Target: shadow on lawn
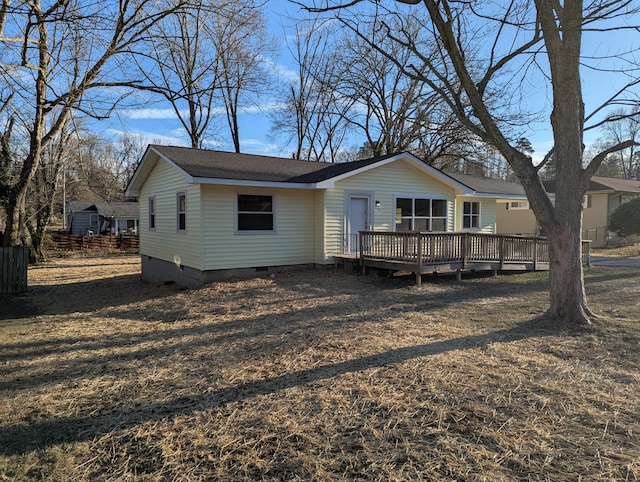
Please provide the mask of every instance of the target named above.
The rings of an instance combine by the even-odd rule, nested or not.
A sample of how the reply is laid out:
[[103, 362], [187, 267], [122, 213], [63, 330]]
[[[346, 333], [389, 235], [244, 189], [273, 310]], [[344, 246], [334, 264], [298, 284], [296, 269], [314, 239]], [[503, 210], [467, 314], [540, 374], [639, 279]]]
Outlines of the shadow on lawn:
[[91, 440], [116, 430], [128, 429], [139, 424], [190, 414], [196, 411], [210, 409], [287, 389], [325, 380], [347, 374], [391, 365], [426, 356], [432, 356], [448, 352], [472, 349], [495, 343], [506, 343], [538, 336], [547, 336], [557, 333], [552, 328], [544, 324], [542, 319], [535, 319], [512, 328], [479, 335], [473, 335], [413, 346], [400, 348], [343, 362], [335, 363], [260, 380], [243, 383], [205, 393], [195, 393], [191, 395], [178, 397], [163, 403], [138, 404], [105, 413], [99, 413], [86, 416], [31, 421], [28, 425], [18, 425], [0, 429], [0, 453], [7, 456], [20, 454], [58, 444]]
[[31, 287], [26, 294], [4, 298], [0, 304], [0, 321], [28, 319], [44, 315], [57, 315], [82, 312], [91, 312], [116, 305], [125, 305], [138, 302], [142, 299], [159, 299], [173, 294], [180, 289], [175, 286], [158, 286], [146, 283], [141, 280], [139, 274], [130, 274], [77, 282], [63, 283], [53, 285]]
[[[406, 309], [428, 312], [497, 294], [504, 294], [505, 286], [501, 283], [484, 285], [482, 290], [477, 284], [438, 280], [433, 282], [449, 284], [453, 289], [445, 293], [438, 291], [408, 289], [400, 282], [400, 290], [374, 302], [361, 290], [378, 290], [380, 286], [398, 286], [397, 281], [373, 278], [354, 278], [320, 272], [313, 285], [301, 287], [300, 277], [278, 277], [279, 288], [295, 294], [286, 303], [316, 297], [325, 300], [322, 305], [292, 306], [284, 311], [281, 305], [274, 312], [256, 295], [265, 314], [228, 319], [218, 318], [226, 309], [211, 302], [205, 313], [190, 313], [184, 299], [175, 296], [181, 290], [175, 286], [155, 286], [142, 282], [137, 274], [48, 287], [47, 297], [61, 302], [39, 307], [40, 315], [63, 315], [72, 313], [90, 320], [92, 316], [113, 319], [124, 326], [132, 320], [149, 324], [149, 328], [133, 333], [123, 330], [100, 335], [79, 332], [70, 336], [53, 334], [45, 340], [11, 342], [5, 339], [0, 344], [0, 360], [13, 362], [5, 367], [0, 390], [24, 390], [102, 376], [114, 369], [127, 370], [128, 364], [142, 361], [170, 363], [172, 354], [190, 352], [203, 346], [211, 353], [232, 345], [239, 356], [253, 356], [257, 353], [273, 353], [282, 348], [285, 339], [287, 349], [322, 342], [325, 332], [366, 323], [384, 323]], [[234, 290], [233, 281], [224, 285], [226, 299], [236, 304], [238, 313], [251, 312], [250, 295], [255, 288]], [[532, 281], [522, 284], [508, 283], [509, 288], [529, 293], [546, 287], [546, 281]], [[209, 299], [213, 294], [206, 288], [189, 292], [189, 299]], [[28, 362], [33, 372], [25, 378], [21, 365]], [[351, 294], [340, 282], [348, 281], [354, 290]], [[59, 362], [52, 365], [49, 356], [59, 356]], [[187, 319], [190, 325], [171, 323]], [[113, 309], [116, 302], [124, 309]], [[284, 302], [278, 297], [275, 306]], [[38, 299], [37, 291], [32, 298]]]

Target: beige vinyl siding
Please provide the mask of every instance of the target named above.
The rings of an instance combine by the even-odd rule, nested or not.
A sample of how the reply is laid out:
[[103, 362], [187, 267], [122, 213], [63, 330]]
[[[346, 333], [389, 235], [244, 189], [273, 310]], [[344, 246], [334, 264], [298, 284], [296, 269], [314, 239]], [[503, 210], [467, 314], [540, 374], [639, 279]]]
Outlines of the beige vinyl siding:
[[[496, 208], [497, 204], [495, 199], [462, 196], [457, 198], [456, 203], [456, 212], [455, 231], [469, 231], [495, 234], [496, 226]], [[463, 229], [463, 210], [464, 202], [480, 202], [480, 229]]]
[[[262, 267], [314, 263], [314, 231], [315, 227], [314, 192], [310, 190], [256, 188], [245, 188], [233, 186], [208, 186], [202, 185], [203, 201], [204, 255], [204, 270]], [[236, 198], [238, 193], [243, 194], [273, 195], [275, 232], [236, 232]]]
[[537, 222], [534, 214], [531, 209], [507, 209], [508, 203], [504, 202], [496, 204], [496, 234], [535, 235], [538, 231]]
[[[200, 196], [200, 186], [185, 184], [184, 173], [163, 160], [159, 160], [142, 187], [139, 199], [140, 213], [140, 254], [145, 255], [198, 269], [202, 268]], [[177, 232], [177, 192], [186, 192], [186, 232]], [[151, 196], [155, 197], [156, 207], [155, 230], [149, 230], [148, 203]]]
[[587, 193], [590, 198], [590, 207], [583, 208], [583, 223], [582, 230], [591, 230], [602, 229], [608, 226], [609, 212], [609, 193]]
[[[345, 193], [350, 191], [365, 192], [372, 192], [374, 201], [373, 211], [374, 215], [374, 229], [380, 231], [395, 231], [395, 198], [405, 196], [422, 196], [428, 198], [444, 199], [448, 200], [447, 225], [447, 231], [453, 230], [454, 222], [454, 204], [455, 194], [453, 189], [407, 163], [400, 161], [369, 170], [337, 182], [333, 188], [327, 190], [325, 197], [325, 251], [327, 260], [334, 253], [337, 245], [341, 248], [345, 227]], [[376, 202], [380, 203], [380, 207], [375, 207]]]

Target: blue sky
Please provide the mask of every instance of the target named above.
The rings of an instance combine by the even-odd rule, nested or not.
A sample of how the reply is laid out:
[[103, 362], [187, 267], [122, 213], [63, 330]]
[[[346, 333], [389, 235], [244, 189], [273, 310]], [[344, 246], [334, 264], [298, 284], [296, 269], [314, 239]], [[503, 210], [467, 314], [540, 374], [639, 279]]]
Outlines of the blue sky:
[[[134, 97], [145, 107], [121, 108], [109, 119], [98, 123], [96, 128], [110, 136], [125, 132], [139, 135], [148, 143], [156, 142], [172, 145], [189, 145], [189, 140], [170, 106], [157, 97], [134, 93], [130, 100]], [[247, 153], [289, 157], [292, 149], [283, 144], [283, 140], [273, 140], [269, 132], [270, 126], [268, 115], [269, 108], [277, 99], [265, 97], [263, 106], [247, 106], [239, 116], [242, 153]], [[277, 73], [280, 79], [286, 79], [295, 74], [288, 63], [283, 24], [289, 14], [295, 14], [299, 8], [284, 0], [270, 0], [267, 5], [270, 34], [278, 39], [280, 48], [274, 59], [275, 63], [272, 67]], [[219, 142], [211, 143], [208, 148], [231, 151], [233, 147], [224, 115], [220, 115], [212, 121], [215, 130], [219, 130]]]
[[[121, 109], [109, 121], [102, 121], [97, 128], [110, 135], [126, 131], [140, 136], [147, 142], [158, 142], [174, 145], [188, 145], [187, 137], [169, 106], [159, 101], [144, 100], [144, 108]], [[270, 125], [267, 115], [268, 108], [278, 100], [265, 97], [263, 106], [250, 106], [240, 116], [241, 150], [246, 153], [289, 157], [292, 151], [291, 147], [282, 144], [283, 139], [272, 139], [269, 131]], [[275, 59], [274, 69], [283, 80], [295, 75], [291, 64], [288, 60], [284, 36], [284, 25], [288, 22], [287, 17], [296, 14], [299, 8], [285, 0], [270, 0], [267, 4], [270, 26], [270, 33], [280, 40], [280, 53]], [[618, 87], [619, 76], [612, 76], [596, 69], [585, 69], [583, 86], [586, 106], [588, 111], [601, 103]], [[630, 35], [640, 36], [623, 32], [605, 36], [593, 34], [585, 35], [585, 46], [583, 50], [596, 57], [606, 57], [616, 50], [620, 45], [629, 43]], [[526, 136], [531, 141], [535, 151], [534, 158], [541, 159], [552, 146], [553, 142], [548, 122], [532, 125]], [[219, 116], [213, 121], [221, 133], [220, 139], [228, 139], [228, 142], [212, 143], [206, 147], [222, 150], [234, 150], [224, 116]], [[549, 111], [550, 101], [546, 92], [536, 91], [536, 82], [543, 79], [533, 79], [529, 87], [533, 90], [528, 99], [537, 110]], [[585, 143], [590, 144], [601, 134], [595, 131], [585, 134]], [[606, 60], [591, 60], [592, 67], [604, 68]], [[632, 43], [638, 46], [638, 38], [631, 38]], [[629, 19], [627, 21], [637, 23], [637, 19]], [[419, 5], [412, 8], [425, 8]]]

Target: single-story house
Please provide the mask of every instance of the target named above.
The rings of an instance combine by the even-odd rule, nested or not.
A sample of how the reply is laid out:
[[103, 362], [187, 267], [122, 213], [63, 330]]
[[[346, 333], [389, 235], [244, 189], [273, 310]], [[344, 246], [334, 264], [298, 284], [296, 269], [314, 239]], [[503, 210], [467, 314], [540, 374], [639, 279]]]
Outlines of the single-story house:
[[[464, 174], [450, 173], [450, 176], [473, 189], [477, 195], [495, 199], [496, 205], [496, 215], [495, 234], [536, 236], [540, 234], [536, 219], [531, 210], [524, 189], [520, 183]], [[527, 214], [522, 215], [523, 211]]]
[[[631, 180], [594, 176], [589, 183], [583, 205], [583, 215], [582, 238], [591, 240], [593, 248], [606, 246], [613, 233], [609, 231], [609, 222], [610, 216], [619, 205], [630, 200], [635, 197], [640, 196], [640, 181], [633, 179]], [[556, 181], [544, 181], [545, 189], [550, 193], [556, 193]]]
[[[583, 204], [582, 239], [591, 241], [591, 247], [605, 247], [613, 234], [609, 230], [609, 218], [613, 211], [621, 204], [635, 197], [640, 195], [640, 181], [594, 176], [589, 183]], [[497, 208], [497, 234], [510, 234], [533, 235], [540, 233], [540, 228], [526, 198], [521, 200], [513, 200]], [[556, 190], [556, 180], [543, 181], [545, 188], [553, 200]], [[521, 186], [516, 184], [520, 189], [524, 192]]]
[[71, 201], [66, 204], [66, 213], [67, 231], [72, 234], [81, 235], [97, 235], [109, 233], [113, 234], [128, 233], [138, 233], [139, 211], [138, 202], [109, 202], [103, 201], [95, 202]]
[[143, 279], [154, 283], [171, 281], [194, 288], [212, 280], [282, 270], [296, 266], [315, 266], [331, 264], [335, 255], [358, 251], [358, 232], [364, 230], [391, 231], [470, 231], [496, 233], [496, 200], [515, 199], [516, 195], [477, 191], [465, 183], [426, 164], [411, 154], [403, 153], [344, 163], [331, 164], [291, 159], [156, 145], [149, 145], [126, 190], [126, 195], [138, 197], [140, 210], [140, 249]]

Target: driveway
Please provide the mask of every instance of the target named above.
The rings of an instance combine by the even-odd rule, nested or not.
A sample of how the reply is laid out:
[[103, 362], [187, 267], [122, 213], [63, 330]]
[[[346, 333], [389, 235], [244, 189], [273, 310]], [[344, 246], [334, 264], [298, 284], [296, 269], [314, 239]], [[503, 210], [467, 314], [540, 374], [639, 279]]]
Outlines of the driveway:
[[591, 265], [599, 266], [620, 267], [636, 267], [640, 268], [640, 258], [623, 258], [615, 257], [595, 256], [591, 256], [590, 261]]

